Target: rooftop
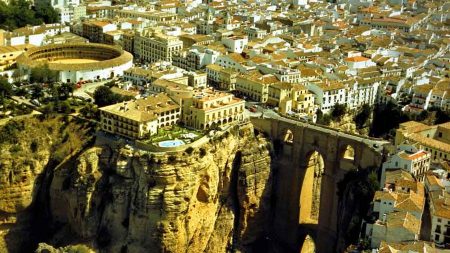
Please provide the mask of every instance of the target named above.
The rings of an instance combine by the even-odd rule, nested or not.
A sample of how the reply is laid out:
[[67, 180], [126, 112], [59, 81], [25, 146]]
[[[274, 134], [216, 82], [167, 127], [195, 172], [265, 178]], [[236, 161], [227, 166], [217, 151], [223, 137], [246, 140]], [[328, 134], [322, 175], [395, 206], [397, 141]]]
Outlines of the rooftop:
[[106, 112], [125, 118], [129, 119], [136, 122], [147, 122], [151, 121], [156, 120], [159, 114], [165, 112], [181, 108], [169, 97], [165, 94], [161, 93], [160, 94], [152, 96], [145, 98], [123, 102], [112, 105], [99, 108], [99, 110]]

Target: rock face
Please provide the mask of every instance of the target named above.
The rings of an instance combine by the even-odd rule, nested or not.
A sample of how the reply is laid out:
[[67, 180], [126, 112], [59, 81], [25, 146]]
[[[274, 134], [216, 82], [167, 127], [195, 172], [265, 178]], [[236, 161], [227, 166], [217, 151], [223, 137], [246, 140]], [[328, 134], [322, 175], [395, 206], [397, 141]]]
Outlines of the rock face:
[[123, 147], [95, 146], [86, 150], [80, 155], [67, 160], [55, 168], [49, 191], [49, 209], [57, 231], [49, 243], [57, 246], [85, 242], [104, 252], [225, 252], [231, 248], [251, 252], [252, 244], [267, 231], [271, 185], [271, 169], [270, 146], [264, 138], [254, 135], [252, 125], [246, 125], [215, 135], [207, 144], [180, 152], [155, 154]]
[[0, 252], [28, 252], [33, 249], [34, 241], [41, 239], [34, 233], [33, 226], [37, 213], [35, 209], [38, 205], [36, 200], [44, 187], [47, 169], [57, 162], [58, 157], [64, 157], [83, 146], [88, 139], [86, 134], [90, 128], [66, 119], [58, 118], [45, 119], [29, 118], [21, 121], [11, 121], [0, 129], [0, 248]]

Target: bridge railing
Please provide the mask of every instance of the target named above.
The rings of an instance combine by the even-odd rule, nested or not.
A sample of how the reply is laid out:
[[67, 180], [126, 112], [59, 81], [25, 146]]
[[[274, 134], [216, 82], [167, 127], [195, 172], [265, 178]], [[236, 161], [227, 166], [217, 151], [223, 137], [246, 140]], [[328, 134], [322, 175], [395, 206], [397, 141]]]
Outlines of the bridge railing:
[[307, 122], [298, 120], [298, 118], [287, 116], [279, 114], [281, 117], [299, 122], [307, 125], [311, 125], [316, 127], [323, 128], [341, 133], [353, 136], [355, 137], [367, 139], [375, 141], [387, 141], [381, 138], [377, 138], [363, 135], [347, 132], [324, 125], [311, 122]]

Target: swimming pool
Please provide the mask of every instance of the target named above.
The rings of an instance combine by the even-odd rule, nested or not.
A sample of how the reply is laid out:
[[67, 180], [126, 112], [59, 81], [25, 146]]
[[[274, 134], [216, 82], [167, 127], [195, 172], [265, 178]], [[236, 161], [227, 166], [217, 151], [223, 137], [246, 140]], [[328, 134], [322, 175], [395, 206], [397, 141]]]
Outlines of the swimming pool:
[[175, 147], [186, 144], [183, 142], [185, 141], [179, 140], [170, 140], [166, 141], [162, 141], [158, 143], [159, 147]]

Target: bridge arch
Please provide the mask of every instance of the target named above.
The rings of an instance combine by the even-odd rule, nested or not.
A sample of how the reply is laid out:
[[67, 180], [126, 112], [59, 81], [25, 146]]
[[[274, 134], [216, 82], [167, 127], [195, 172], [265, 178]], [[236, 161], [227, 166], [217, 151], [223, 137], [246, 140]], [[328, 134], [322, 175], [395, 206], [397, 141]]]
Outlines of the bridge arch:
[[286, 143], [292, 144], [294, 141], [294, 135], [292, 130], [291, 129], [287, 129], [282, 133], [284, 133], [282, 137], [283, 142]]
[[341, 152], [340, 157], [340, 159], [344, 159], [354, 161], [355, 159], [355, 149], [352, 145], [348, 144], [346, 145], [345, 145]]
[[301, 245], [299, 253], [314, 253], [316, 252], [316, 248], [314, 240], [310, 235], [306, 235], [306, 236]]
[[303, 168], [304, 168], [303, 179], [300, 187], [299, 206], [299, 224], [318, 224], [319, 220], [320, 202], [322, 182], [323, 176], [325, 172], [325, 165], [323, 155], [319, 151], [313, 150], [307, 154], [305, 158], [306, 164]]

